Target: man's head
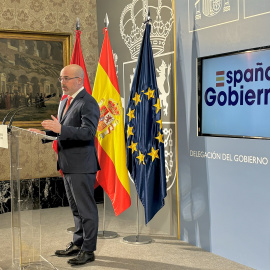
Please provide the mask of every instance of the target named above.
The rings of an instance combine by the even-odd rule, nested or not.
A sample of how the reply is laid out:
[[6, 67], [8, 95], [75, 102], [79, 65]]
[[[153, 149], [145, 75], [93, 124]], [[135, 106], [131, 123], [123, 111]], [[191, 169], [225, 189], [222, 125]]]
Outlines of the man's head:
[[63, 92], [63, 94], [72, 95], [76, 92], [83, 86], [84, 78], [84, 72], [80, 65], [72, 64], [63, 68], [60, 73], [60, 76], [59, 80], [61, 81], [61, 85]]

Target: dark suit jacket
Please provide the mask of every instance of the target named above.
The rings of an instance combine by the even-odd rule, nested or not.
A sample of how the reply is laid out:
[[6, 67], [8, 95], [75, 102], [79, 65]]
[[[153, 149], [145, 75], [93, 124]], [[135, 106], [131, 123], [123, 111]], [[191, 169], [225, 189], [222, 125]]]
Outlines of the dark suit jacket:
[[100, 168], [98, 161], [96, 150], [94, 142], [100, 115], [99, 107], [95, 99], [84, 89], [75, 97], [64, 116], [62, 117], [66, 104], [67, 98], [62, 101], [60, 105], [58, 118], [60, 123], [62, 126], [60, 135], [48, 130], [46, 134], [50, 136], [57, 136], [58, 164], [58, 169], [61, 169], [63, 173], [96, 173]]

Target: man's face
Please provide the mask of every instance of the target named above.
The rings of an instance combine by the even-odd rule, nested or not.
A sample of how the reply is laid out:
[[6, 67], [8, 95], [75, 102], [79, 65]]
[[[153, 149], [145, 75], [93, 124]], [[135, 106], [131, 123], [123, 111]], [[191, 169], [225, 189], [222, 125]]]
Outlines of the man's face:
[[72, 96], [70, 95], [72, 95], [80, 89], [81, 85], [81, 83], [80, 85], [82, 79], [77, 76], [76, 75], [73, 71], [73, 70], [67, 67], [63, 69], [60, 74], [61, 81], [61, 85], [63, 93], [64, 94]]

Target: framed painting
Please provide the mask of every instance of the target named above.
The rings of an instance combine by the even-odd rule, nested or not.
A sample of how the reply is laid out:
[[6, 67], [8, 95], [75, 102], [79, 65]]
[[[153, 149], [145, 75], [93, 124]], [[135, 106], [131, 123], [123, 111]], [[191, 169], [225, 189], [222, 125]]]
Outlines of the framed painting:
[[2, 124], [4, 119], [7, 125], [13, 114], [18, 110], [13, 119], [12, 125], [19, 127], [26, 128], [30, 127], [41, 128], [41, 122], [45, 119], [50, 119], [52, 114], [56, 116], [59, 102], [62, 94], [61, 85], [58, 79], [60, 71], [65, 65], [69, 64], [70, 58], [70, 52], [71, 34], [65, 33], [59, 34], [44, 32], [0, 31], [0, 120]]

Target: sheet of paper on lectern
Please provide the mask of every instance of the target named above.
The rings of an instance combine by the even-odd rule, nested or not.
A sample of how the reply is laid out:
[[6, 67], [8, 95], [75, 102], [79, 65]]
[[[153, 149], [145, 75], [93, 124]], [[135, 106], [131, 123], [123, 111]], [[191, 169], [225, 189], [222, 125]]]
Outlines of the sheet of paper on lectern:
[[8, 149], [8, 144], [7, 129], [7, 125], [0, 125], [0, 148], [4, 148]]

